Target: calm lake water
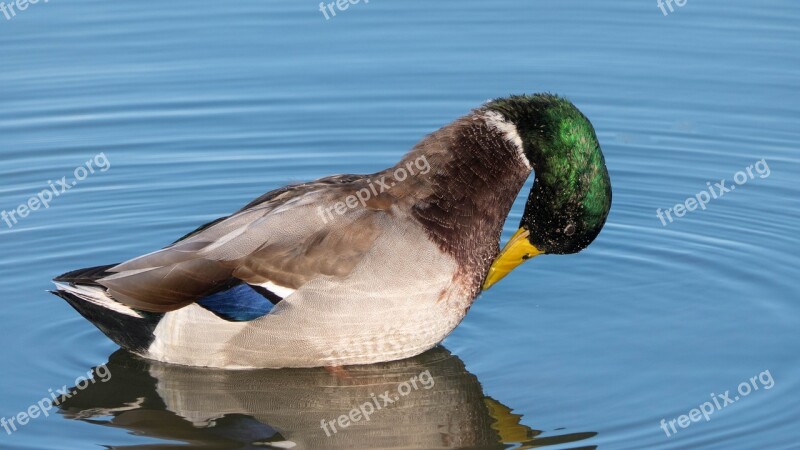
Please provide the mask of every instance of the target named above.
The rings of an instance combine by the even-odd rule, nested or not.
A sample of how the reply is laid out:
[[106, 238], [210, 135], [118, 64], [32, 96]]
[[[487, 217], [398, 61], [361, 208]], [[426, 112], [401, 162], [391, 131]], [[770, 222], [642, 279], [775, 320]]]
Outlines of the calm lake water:
[[[102, 152], [109, 163], [12, 227], [0, 221], [0, 363], [0, 416], [10, 419], [99, 365], [107, 364], [111, 379], [99, 379], [46, 417], [38, 417], [9, 435], [0, 427], [0, 449], [160, 448], [367, 448], [641, 448], [800, 449], [800, 307], [798, 303], [800, 87], [800, 4], [790, 1], [692, 0], [665, 16], [655, 1], [439, 2], [374, 0], [353, 5], [328, 20], [312, 0], [123, 2], [53, 0], [30, 5], [10, 20], [0, 14], [0, 209], [10, 211]], [[150, 363], [125, 354], [61, 300], [47, 293], [51, 277], [71, 269], [120, 261], [162, 247], [202, 223], [234, 211], [263, 192], [291, 183], [337, 173], [368, 173], [388, 167], [423, 136], [494, 97], [545, 91], [567, 95], [593, 120], [611, 172], [615, 205], [601, 238], [580, 255], [541, 258], [522, 267], [480, 298], [443, 347], [409, 360], [352, 369], [348, 379], [320, 370], [223, 372]], [[436, 382], [328, 439], [319, 421], [336, 417], [428, 369]], [[723, 180], [731, 191], [678, 218], [674, 207]], [[680, 416], [716, 401], [722, 408], [682, 428]], [[505, 228], [504, 240], [515, 230], [524, 204], [520, 197]], [[672, 207], [671, 222], [656, 215]]]

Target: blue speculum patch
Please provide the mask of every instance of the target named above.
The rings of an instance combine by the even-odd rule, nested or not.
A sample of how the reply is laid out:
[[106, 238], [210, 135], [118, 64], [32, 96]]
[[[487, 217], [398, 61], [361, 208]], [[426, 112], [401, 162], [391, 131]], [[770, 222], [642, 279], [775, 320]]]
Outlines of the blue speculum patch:
[[225, 320], [241, 322], [254, 320], [269, 313], [274, 305], [266, 298], [247, 284], [243, 283], [226, 290], [208, 296], [197, 302], [201, 306], [212, 312]]

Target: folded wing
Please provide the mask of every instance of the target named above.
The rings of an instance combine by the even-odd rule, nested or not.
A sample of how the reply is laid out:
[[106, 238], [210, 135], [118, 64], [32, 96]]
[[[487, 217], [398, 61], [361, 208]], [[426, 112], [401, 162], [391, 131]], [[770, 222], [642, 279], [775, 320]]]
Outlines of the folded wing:
[[175, 310], [246, 283], [273, 301], [281, 300], [313, 279], [320, 277], [346, 277], [361, 260], [380, 233], [380, 222], [390, 211], [372, 207], [360, 207], [349, 209], [343, 214], [330, 213], [330, 208], [359, 189], [364, 182], [362, 176], [344, 175], [280, 189], [266, 194], [235, 214], [204, 226], [164, 249], [127, 261], [107, 270], [109, 274], [96, 282], [105, 287], [112, 298], [134, 309], [152, 312], [166, 312]]

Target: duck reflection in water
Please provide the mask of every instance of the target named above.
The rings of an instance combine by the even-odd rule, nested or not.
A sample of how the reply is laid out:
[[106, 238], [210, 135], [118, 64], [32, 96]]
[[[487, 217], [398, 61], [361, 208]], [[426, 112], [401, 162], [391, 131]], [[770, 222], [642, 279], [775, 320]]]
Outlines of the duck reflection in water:
[[[414, 358], [365, 366], [352, 366], [340, 372], [330, 372], [323, 369], [297, 369], [232, 371], [200, 369], [148, 361], [121, 350], [111, 355], [107, 367], [112, 375], [108, 383], [95, 383], [58, 406], [65, 417], [99, 425], [125, 429], [136, 435], [159, 439], [166, 442], [122, 448], [187, 448], [242, 449], [284, 448], [303, 449], [384, 449], [529, 448], [572, 443], [593, 437], [597, 433], [587, 432], [541, 437], [540, 432], [520, 423], [521, 416], [513, 414], [510, 408], [485, 395], [477, 378], [466, 370], [462, 361], [440, 346]], [[376, 405], [371, 414], [366, 404]]]

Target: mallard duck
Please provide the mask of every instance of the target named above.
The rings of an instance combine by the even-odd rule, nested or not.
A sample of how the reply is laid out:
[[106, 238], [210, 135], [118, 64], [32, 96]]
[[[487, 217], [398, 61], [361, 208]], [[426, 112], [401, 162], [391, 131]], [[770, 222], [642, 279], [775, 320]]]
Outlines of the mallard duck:
[[[69, 272], [54, 279], [57, 294], [120, 346], [146, 358], [177, 364], [226, 368], [263, 368], [341, 366], [407, 359], [437, 345], [462, 321], [475, 298], [523, 262], [541, 254], [575, 254], [588, 246], [602, 230], [611, 205], [610, 179], [592, 124], [570, 101], [556, 95], [540, 94], [508, 97], [491, 101], [426, 137], [390, 169], [367, 175], [337, 175], [268, 192], [233, 214], [206, 224], [163, 249], [120, 263]], [[536, 173], [519, 229], [498, 255], [499, 241], [504, 221], [531, 171]]]

